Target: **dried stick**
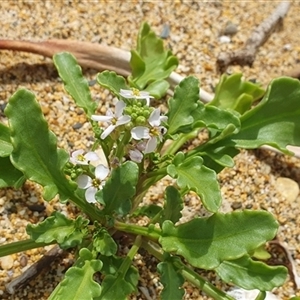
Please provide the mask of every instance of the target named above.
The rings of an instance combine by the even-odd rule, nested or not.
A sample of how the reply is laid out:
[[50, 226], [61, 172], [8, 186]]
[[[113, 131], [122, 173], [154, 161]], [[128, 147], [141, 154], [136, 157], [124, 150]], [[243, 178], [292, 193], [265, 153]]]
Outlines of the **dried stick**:
[[50, 250], [39, 260], [31, 266], [23, 273], [19, 276], [12, 280], [10, 283], [6, 284], [6, 289], [9, 294], [13, 294], [20, 288], [25, 285], [31, 280], [38, 275], [39, 275], [42, 270], [49, 267], [49, 266], [57, 257], [63, 253], [63, 250], [59, 248], [60, 247], [56, 245]]
[[217, 59], [217, 68], [219, 72], [224, 73], [229, 65], [236, 64], [243, 66], [247, 65], [251, 67], [255, 59], [255, 57], [259, 47], [263, 45], [268, 39], [272, 33], [278, 26], [282, 25], [284, 16], [286, 15], [290, 7], [290, 2], [281, 2], [270, 16], [261, 23], [252, 33], [249, 39], [247, 40], [243, 49], [236, 51], [232, 53], [220, 53]]
[[[0, 40], [0, 50], [9, 50], [33, 53], [52, 58], [55, 53], [67, 51], [73, 54], [76, 58], [81, 66], [95, 69], [100, 71], [107, 70], [115, 71], [117, 73], [124, 76], [128, 76], [130, 73], [130, 67], [129, 63], [130, 59], [130, 52], [125, 50], [109, 46], [106, 46], [94, 43], [70, 40], [65, 40], [53, 39], [48, 41], [38, 42], [7, 40]], [[183, 77], [173, 71], [169, 79], [169, 83], [173, 86], [177, 85], [184, 77]], [[202, 89], [200, 91], [200, 99], [204, 102], [208, 102], [213, 99], [213, 95], [212, 95]]]
[[[9, 40], [0, 40], [0, 50], [12, 50], [33, 53], [52, 58], [53, 55], [58, 52], [67, 51], [73, 54], [77, 59], [81, 66], [95, 69], [100, 71], [103, 70], [110, 70], [126, 77], [130, 72], [130, 67], [129, 63], [130, 57], [130, 52], [117, 48], [93, 43], [69, 40], [63, 40], [55, 39], [42, 42], [19, 41]], [[173, 71], [169, 77], [169, 81], [172, 86], [178, 85], [184, 78], [184, 77]], [[206, 103], [211, 101], [215, 95], [209, 93], [202, 89], [200, 89], [199, 95], [201, 100]], [[300, 147], [293, 147], [291, 151], [295, 152], [295, 156], [300, 158]], [[278, 150], [264, 145], [262, 148], [280, 153]]]

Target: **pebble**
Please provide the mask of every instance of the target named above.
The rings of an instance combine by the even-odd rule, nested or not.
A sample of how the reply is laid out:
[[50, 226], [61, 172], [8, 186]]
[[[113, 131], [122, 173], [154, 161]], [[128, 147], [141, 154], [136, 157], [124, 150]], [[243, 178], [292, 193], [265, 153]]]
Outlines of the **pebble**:
[[294, 202], [299, 194], [299, 185], [293, 180], [289, 178], [282, 177], [278, 177], [276, 181], [276, 188], [279, 193], [281, 193], [284, 198], [291, 203]]
[[231, 42], [231, 38], [225, 35], [223, 35], [219, 37], [219, 39], [220, 43], [224, 44], [225, 43], [230, 43]]
[[235, 35], [238, 31], [238, 29], [237, 25], [231, 22], [228, 22], [223, 32], [223, 35], [227, 35], [231, 36]]
[[14, 264], [14, 260], [12, 255], [7, 255], [9, 256], [0, 257], [0, 265], [3, 270], [8, 270], [12, 268]]

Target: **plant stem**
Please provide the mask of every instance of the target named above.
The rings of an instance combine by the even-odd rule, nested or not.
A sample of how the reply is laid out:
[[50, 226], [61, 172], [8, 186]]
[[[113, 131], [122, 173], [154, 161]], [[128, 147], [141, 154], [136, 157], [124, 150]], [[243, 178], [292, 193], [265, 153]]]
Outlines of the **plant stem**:
[[[204, 292], [209, 296], [216, 300], [234, 300], [233, 298], [227, 295], [216, 287], [207, 281], [194, 271], [179, 260], [174, 260], [173, 262], [176, 267], [185, 279]], [[154, 243], [152, 246], [151, 242], [143, 242], [142, 247], [158, 259], [158, 260], [163, 261], [163, 253], [160, 251], [161, 249], [156, 248]]]
[[175, 152], [179, 150], [182, 146], [185, 143], [189, 140], [194, 138], [197, 136], [200, 129], [199, 128], [189, 133], [181, 134], [179, 136], [176, 140], [172, 142], [172, 143], [163, 154], [164, 155], [170, 155], [175, 154]]
[[115, 221], [114, 226], [117, 230], [138, 235], [144, 236], [152, 240], [157, 241], [161, 235], [161, 233], [160, 229], [154, 227], [154, 225], [149, 225], [148, 227], [144, 227], [132, 224], [128, 224], [117, 221]]
[[19, 252], [30, 250], [36, 248], [43, 247], [49, 245], [54, 244], [57, 242], [45, 243], [38, 243], [31, 239], [27, 239], [22, 241], [14, 242], [5, 245], [1, 245], [0, 248], [0, 257], [12, 254]]
[[119, 274], [123, 279], [126, 274], [132, 263], [132, 261], [134, 257], [139, 249], [142, 243], [142, 238], [139, 234], [136, 238], [134, 243], [127, 255], [125, 259], [121, 265], [118, 271]]

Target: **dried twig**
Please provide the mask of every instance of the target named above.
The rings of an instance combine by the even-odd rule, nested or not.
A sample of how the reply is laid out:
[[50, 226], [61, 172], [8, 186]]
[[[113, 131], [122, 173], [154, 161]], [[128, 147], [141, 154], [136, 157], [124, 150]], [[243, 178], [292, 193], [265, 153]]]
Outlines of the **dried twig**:
[[[33, 53], [42, 55], [51, 58], [56, 53], [64, 51], [67, 51], [73, 54], [77, 59], [81, 66], [95, 69], [100, 71], [103, 70], [110, 70], [122, 75], [127, 76], [130, 72], [130, 67], [129, 63], [130, 57], [130, 52], [117, 48], [93, 43], [69, 40], [61, 40], [55, 39], [42, 42], [17, 41], [11, 40], [0, 40], [0, 50], [12, 50]], [[184, 77], [173, 71], [169, 79], [171, 86], [177, 86], [184, 78]], [[202, 89], [200, 89], [199, 95], [201, 100], [206, 103], [211, 101], [215, 95], [209, 93]], [[295, 152], [295, 156], [300, 158], [300, 147], [293, 147], [291, 151]], [[261, 147], [263, 148], [280, 153], [278, 150], [267, 146]]]
[[[106, 46], [94, 43], [70, 40], [65, 40], [53, 39], [48, 41], [38, 42], [7, 40], [0, 40], [0, 50], [9, 50], [26, 52], [38, 54], [52, 58], [55, 53], [67, 51], [73, 54], [76, 58], [81, 66], [95, 69], [100, 71], [105, 70], [110, 70], [127, 77], [130, 73], [130, 67], [129, 63], [130, 59], [130, 52], [125, 50], [109, 46]], [[184, 77], [183, 77], [173, 71], [169, 79], [171, 86], [177, 85]], [[202, 89], [200, 91], [200, 99], [204, 102], [208, 102], [213, 99], [213, 95], [212, 95]]]
[[255, 59], [255, 57], [259, 47], [265, 43], [272, 33], [278, 26], [282, 25], [284, 16], [286, 15], [290, 7], [290, 2], [281, 2], [277, 7], [274, 12], [257, 27], [252, 33], [250, 37], [246, 42], [244, 48], [238, 51], [231, 53], [221, 53], [217, 59], [217, 67], [219, 72], [224, 73], [229, 65], [236, 64], [243, 66], [247, 65], [251, 67]]
[[39, 275], [42, 270], [49, 267], [52, 262], [59, 256], [63, 253], [63, 250], [58, 247], [60, 246], [55, 246], [50, 250], [39, 260], [31, 266], [23, 273], [19, 276], [11, 281], [10, 283], [6, 284], [6, 289], [9, 294], [14, 294], [18, 289], [27, 284], [31, 280], [38, 275]]

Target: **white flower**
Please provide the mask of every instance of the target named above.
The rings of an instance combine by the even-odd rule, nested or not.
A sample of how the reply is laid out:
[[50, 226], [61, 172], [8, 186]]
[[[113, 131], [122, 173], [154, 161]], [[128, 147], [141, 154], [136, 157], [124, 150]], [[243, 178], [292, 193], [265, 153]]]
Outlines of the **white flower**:
[[138, 126], [134, 127], [131, 131], [132, 138], [139, 140], [144, 139], [148, 139], [148, 141], [146, 145], [144, 153], [146, 154], [154, 151], [157, 145], [157, 137], [161, 142], [163, 136], [166, 132], [167, 130], [164, 126], [160, 126], [161, 122], [165, 122], [168, 118], [165, 116], [160, 117], [160, 110], [161, 109], [157, 108], [151, 114], [148, 120], [148, 121], [152, 128], [150, 128], [142, 126]]
[[123, 116], [122, 114], [126, 105], [123, 101], [118, 101], [115, 108], [115, 114], [110, 110], [111, 109], [107, 110], [106, 116], [91, 115], [91, 120], [106, 122], [110, 124], [103, 132], [100, 137], [102, 138], [100, 139], [104, 139], [118, 126], [123, 125], [129, 122], [130, 122], [131, 118], [130, 116], [126, 115]]
[[93, 179], [90, 177], [86, 175], [82, 175], [78, 176], [77, 180], [78, 187], [82, 189], [86, 189], [85, 193], [85, 197], [88, 203], [96, 203], [95, 195], [97, 191], [102, 189], [105, 184], [105, 183], [104, 179], [108, 176], [109, 172], [108, 168], [101, 164], [95, 168], [95, 178]]
[[125, 98], [130, 99], [130, 98], [139, 99], [146, 99], [146, 102], [149, 107], [150, 102], [150, 98], [155, 98], [151, 96], [150, 96], [149, 92], [144, 91], [140, 91], [137, 89], [133, 88], [129, 90], [121, 89], [120, 90], [120, 95]]
[[70, 161], [71, 163], [76, 164], [84, 165], [88, 165], [90, 161], [95, 161], [99, 159], [98, 155], [94, 152], [88, 152], [84, 155], [83, 156], [84, 150], [80, 149], [75, 151], [71, 154]]

